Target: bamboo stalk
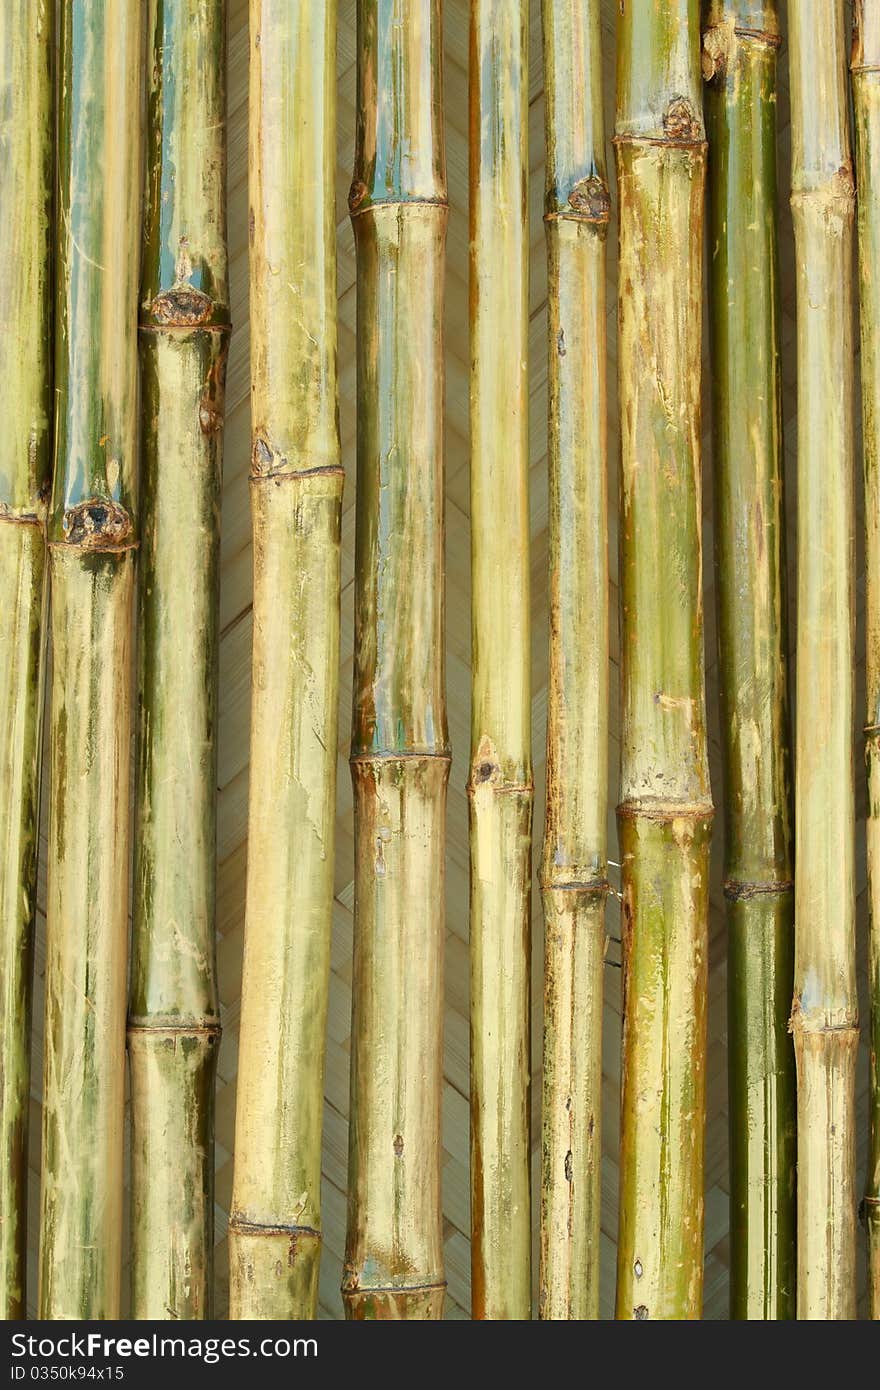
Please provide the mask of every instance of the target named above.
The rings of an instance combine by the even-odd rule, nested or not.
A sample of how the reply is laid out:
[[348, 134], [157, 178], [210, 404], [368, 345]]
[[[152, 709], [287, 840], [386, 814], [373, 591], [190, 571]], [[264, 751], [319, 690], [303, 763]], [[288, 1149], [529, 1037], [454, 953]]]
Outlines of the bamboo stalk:
[[530, 923], [532, 783], [531, 761], [527, 335], [528, 331], [528, 4], [523, 0], [472, 0], [470, 39], [470, 136], [472, 700], [471, 760], [468, 787], [470, 806], [472, 1314], [475, 1319], [526, 1318], [531, 1316], [530, 1151]]
[[541, 1318], [598, 1318], [599, 1286], [603, 966], [605, 945], [608, 698], [608, 625], [605, 246], [610, 207], [605, 164], [599, 0], [543, 0], [547, 160], [545, 210], [548, 262], [548, 331], [550, 520], [550, 677], [548, 694], [547, 803], [541, 875], [545, 921], [544, 1079], [543, 1084], [540, 1308]]
[[797, 1073], [798, 1174], [798, 1317], [824, 1319], [855, 1316], [855, 1135], [854, 1080], [858, 1034], [854, 926], [854, 786], [852, 752], [854, 641], [853, 569], [852, 234], [854, 191], [849, 141], [843, 2], [794, 1], [789, 8], [792, 121], [792, 205], [797, 271], [798, 456], [798, 565], [795, 904], [795, 984], [792, 1017]]
[[7, 404], [0, 444], [0, 1170], [0, 1318], [25, 1317], [28, 1116], [30, 1093], [31, 981], [39, 832], [39, 798], [46, 594], [45, 516], [51, 469], [52, 372], [51, 363], [51, 244], [54, 163], [53, 70], [54, 15], [49, 5], [34, 6], [31, 0], [14, 0], [0, 9], [0, 229], [4, 254], [0, 285], [0, 376]]
[[60, 78], [58, 322], [56, 343], [55, 474], [49, 524], [53, 659], [50, 736], [50, 798], [39, 1306], [41, 1318], [112, 1318], [118, 1316], [122, 1217], [122, 1145], [128, 893], [131, 616], [136, 540], [137, 323], [141, 6], [129, 0], [84, 5], [67, 0], [62, 9]]
[[150, 0], [147, 31], [151, 41], [145, 247], [141, 294], [143, 441], [142, 548], [139, 571], [139, 709], [136, 855], [128, 1042], [131, 1085], [132, 1315], [136, 1318], [210, 1318], [213, 1298], [213, 1108], [219, 1021], [214, 947], [219, 518], [224, 384], [229, 328], [225, 235], [225, 0]]
[[321, 1150], [325, 1031], [329, 978], [333, 886], [339, 645], [341, 499], [343, 485], [337, 417], [334, 165], [336, 130], [336, 0], [294, 5], [285, 0], [250, 0], [250, 293], [253, 450], [251, 468], [254, 560], [254, 628], [247, 901], [232, 1205], [229, 1229], [231, 1317], [245, 1319], [315, 1318], [321, 1245]]
[[620, 206], [619, 335], [621, 435], [622, 768], [618, 815], [622, 864], [624, 1001], [617, 1316], [624, 1319], [699, 1318], [702, 1292], [708, 876], [712, 807], [706, 749], [701, 565], [700, 367], [703, 206], [705, 146], [701, 110], [698, 0], [677, 0], [664, 6], [626, 6], [619, 18], [616, 157]]
[[880, 354], [876, 340], [880, 324], [880, 297], [876, 269], [880, 261], [880, 7], [872, 0], [858, 0], [854, 13], [852, 69], [858, 209], [859, 281], [861, 328], [861, 368], [864, 457], [866, 609], [866, 724], [865, 729], [868, 796], [867, 837], [869, 920], [869, 996], [871, 1008], [869, 1146], [863, 1213], [868, 1239], [868, 1291], [871, 1318], [880, 1320]]
[[779, 272], [776, 221], [776, 62], [780, 38], [775, 0], [715, 0], [708, 10], [703, 40], [710, 146], [713, 402], [716, 473], [716, 549], [725, 790], [725, 889], [728, 932], [731, 1197], [731, 1317], [786, 1319], [795, 1316], [795, 1085], [793, 1049], [787, 1026], [793, 979], [794, 922], [793, 833], [787, 661], [787, 614], [779, 341]]
[[351, 762], [355, 802], [355, 910], [348, 1222], [343, 1292], [349, 1319], [440, 1318], [444, 1297], [440, 1178], [446, 791], [450, 758], [446, 719], [444, 641], [443, 293], [447, 212], [442, 107], [442, 33], [440, 0], [360, 0], [358, 7], [358, 132], [350, 205], [357, 249], [358, 321], [358, 474], [354, 699]]

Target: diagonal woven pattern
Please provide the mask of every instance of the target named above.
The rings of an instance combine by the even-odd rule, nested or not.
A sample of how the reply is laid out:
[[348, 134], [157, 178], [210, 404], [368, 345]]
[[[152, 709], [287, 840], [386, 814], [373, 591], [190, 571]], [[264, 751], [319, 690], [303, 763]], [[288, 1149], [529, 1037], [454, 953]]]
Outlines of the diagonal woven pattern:
[[[467, 0], [445, 0], [445, 71], [450, 204], [447, 297], [447, 660], [450, 727], [454, 756], [449, 795], [443, 1183], [449, 1317], [469, 1317], [468, 1064], [468, 857], [465, 785], [468, 765], [470, 658], [467, 227]], [[229, 0], [228, 98], [229, 238], [234, 329], [228, 381], [222, 540], [218, 952], [223, 1028], [217, 1101], [216, 1314], [227, 1314], [226, 1223], [231, 1191], [246, 869], [251, 627], [251, 544], [247, 477], [250, 453], [247, 234], [247, 0]], [[326, 1069], [321, 1317], [339, 1318], [345, 1219], [353, 886], [352, 804], [347, 762], [352, 672], [355, 454], [355, 251], [347, 211], [355, 122], [355, 0], [339, 0], [339, 127], [336, 176], [339, 246], [340, 413], [346, 480], [343, 531], [342, 663], [334, 933]], [[542, 832], [547, 666], [546, 287], [543, 224], [543, 106], [539, 0], [531, 0], [531, 272], [530, 407], [534, 747], [536, 844]], [[728, 1316], [728, 1205], [725, 929], [721, 885], [722, 816], [715, 821], [710, 934], [705, 1317]], [[604, 1128], [601, 1315], [613, 1314], [617, 1200], [617, 1131], [620, 1066], [620, 979], [618, 946], [611, 940], [606, 971], [603, 1120]], [[33, 1316], [36, 1302], [45, 892], [45, 803], [35, 981], [30, 1164], [28, 1310]], [[790, 557], [794, 556], [795, 450], [794, 270], [790, 214], [785, 200], [780, 207], [783, 315], [782, 328]], [[720, 801], [717, 662], [715, 644], [710, 421], [705, 353], [704, 396], [706, 654], [713, 785]], [[540, 1089], [542, 920], [536, 883], [533, 894], [533, 1174], [537, 1183]], [[866, 1019], [865, 793], [861, 736], [854, 752], [857, 770], [857, 868], [860, 1008]], [[616, 583], [617, 557], [616, 482], [611, 478], [610, 552], [612, 621], [611, 806], [615, 805], [618, 755]], [[613, 212], [609, 240], [610, 458], [616, 461], [616, 228]], [[613, 123], [615, 2], [602, 0], [606, 129]], [[779, 71], [780, 187], [786, 194], [789, 168], [787, 57], [783, 47]], [[857, 1082], [859, 1191], [863, 1182], [866, 1151], [867, 1049], [862, 1045]], [[858, 637], [863, 647], [864, 574], [859, 546]], [[860, 1232], [859, 1303], [864, 1313], [865, 1282], [863, 1239]], [[865, 664], [859, 656], [857, 726], [861, 721]], [[609, 935], [618, 936], [618, 915], [612, 895], [608, 919]], [[613, 812], [608, 826], [611, 859], [617, 858]], [[533, 1207], [534, 1259], [537, 1268], [537, 1203]]]

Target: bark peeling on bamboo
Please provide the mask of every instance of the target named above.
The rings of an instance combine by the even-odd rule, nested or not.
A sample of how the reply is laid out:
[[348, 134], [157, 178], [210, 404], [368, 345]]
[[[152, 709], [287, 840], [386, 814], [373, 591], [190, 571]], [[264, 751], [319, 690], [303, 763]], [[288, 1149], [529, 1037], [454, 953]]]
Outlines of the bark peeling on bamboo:
[[132, 1128], [132, 1317], [186, 1319], [211, 1317], [213, 1296], [214, 1089], [220, 1026], [215, 967], [216, 750], [220, 484], [224, 393], [229, 324], [225, 236], [225, 0], [149, 0], [147, 30], [150, 40], [145, 225], [140, 324], [143, 464], [142, 540], [139, 569], [139, 706], [132, 956], [128, 1027]]
[[46, 507], [51, 471], [52, 365], [51, 360], [52, 214], [54, 163], [53, 72], [54, 15], [50, 6], [14, 0], [0, 12], [0, 235], [5, 252], [0, 281], [0, 376], [7, 405], [0, 445], [0, 1172], [0, 1317], [24, 1318], [26, 1304], [27, 1162], [30, 1067], [31, 981], [39, 831], [39, 795], [46, 605]]
[[137, 536], [137, 282], [139, 241], [142, 15], [140, 0], [110, 0], [92, 7], [66, 0], [62, 10], [59, 97], [59, 179], [54, 483], [49, 522], [53, 660], [50, 731], [50, 794], [39, 1299], [40, 1318], [106, 1319], [118, 1317], [121, 1267], [125, 1002], [129, 884], [129, 761], [131, 726], [131, 617]]
[[350, 203], [357, 251], [358, 335], [358, 470], [354, 688], [351, 766], [355, 804], [355, 904], [348, 1216], [343, 1292], [347, 1316], [355, 1319], [440, 1318], [445, 1292], [440, 1184], [446, 789], [450, 762], [445, 692], [443, 293], [447, 207], [442, 107], [442, 32], [440, 0], [361, 0], [358, 9], [358, 131]]
[[856, 180], [858, 189], [858, 226], [861, 351], [862, 412], [864, 449], [866, 608], [866, 721], [865, 728], [868, 800], [867, 833], [869, 921], [870, 1078], [868, 1162], [862, 1212], [868, 1240], [868, 1293], [871, 1318], [880, 1320], [880, 349], [880, 291], [876, 273], [880, 260], [880, 9], [875, 0], [856, 0], [851, 67], [855, 121]]
[[471, 1223], [472, 1313], [475, 1318], [525, 1319], [531, 1316], [530, 1145], [530, 913], [532, 804], [530, 654], [528, 432], [528, 3], [524, 0], [472, 0], [470, 36], [470, 233], [472, 672], [470, 802], [471, 1070]]
[[539, 1307], [541, 1318], [598, 1318], [601, 1170], [602, 1003], [607, 883], [608, 598], [605, 286], [607, 230], [610, 208], [605, 162], [599, 3], [584, 6], [580, 0], [546, 0], [543, 9], [547, 152], [545, 212], [549, 280], [550, 662], [547, 751], [547, 804], [541, 876], [545, 922], [541, 1222]]
[[706, 148], [702, 124], [698, 0], [680, 0], [664, 6], [625, 6], [618, 23], [617, 163], [620, 231], [619, 348], [621, 412], [622, 798], [618, 813], [623, 885], [623, 1063], [617, 1299], [617, 1317], [625, 1319], [699, 1318], [702, 1304], [703, 1185], [709, 844], [712, 812], [706, 744], [702, 601], [700, 410], [703, 200]]
[[325, 1036], [332, 922], [339, 652], [341, 506], [343, 486], [337, 413], [335, 206], [333, 178], [336, 130], [336, 0], [291, 6], [286, 0], [250, 0], [250, 289], [253, 446], [250, 479], [254, 554], [253, 665], [246, 921], [232, 1206], [229, 1227], [231, 1317], [238, 1319], [292, 1319], [316, 1317], [321, 1244], [321, 1148]]
[[731, 1316], [743, 1318], [792, 1318], [795, 1312], [795, 1058], [787, 1026], [793, 982], [794, 909], [792, 792], [787, 665], [787, 619], [776, 210], [776, 64], [780, 39], [775, 0], [715, 0], [707, 14], [702, 46], [710, 142], [713, 386], [716, 475], [716, 549], [723, 744], [725, 763], [725, 889], [728, 932], [731, 1201]]

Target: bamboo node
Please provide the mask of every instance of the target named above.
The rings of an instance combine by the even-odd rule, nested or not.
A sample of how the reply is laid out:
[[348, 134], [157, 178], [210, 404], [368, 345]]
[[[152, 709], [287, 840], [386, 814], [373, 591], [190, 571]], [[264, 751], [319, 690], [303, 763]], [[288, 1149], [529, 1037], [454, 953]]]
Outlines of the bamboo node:
[[162, 327], [196, 327], [211, 321], [214, 311], [214, 302], [201, 291], [189, 285], [175, 285], [172, 289], [160, 294], [153, 299], [149, 312], [153, 324]]
[[368, 189], [365, 183], [361, 180], [355, 179], [352, 183], [350, 188], [348, 200], [349, 212], [354, 213], [363, 202], [367, 194]]
[[689, 100], [681, 95], [671, 100], [663, 116], [663, 126], [665, 134], [670, 141], [686, 143], [694, 143], [702, 140], [703, 136], [702, 124]]
[[78, 546], [85, 551], [101, 550], [120, 546], [130, 538], [132, 531], [132, 521], [126, 510], [117, 503], [108, 499], [92, 498], [65, 510], [62, 520], [62, 526], [65, 544]]
[[596, 174], [592, 174], [575, 184], [568, 196], [568, 202], [572, 209], [588, 220], [594, 222], [608, 222], [610, 215], [610, 193], [604, 180]]
[[701, 68], [703, 77], [706, 82], [725, 77], [736, 43], [736, 29], [732, 16], [727, 16], [719, 22], [704, 30], [701, 59]]

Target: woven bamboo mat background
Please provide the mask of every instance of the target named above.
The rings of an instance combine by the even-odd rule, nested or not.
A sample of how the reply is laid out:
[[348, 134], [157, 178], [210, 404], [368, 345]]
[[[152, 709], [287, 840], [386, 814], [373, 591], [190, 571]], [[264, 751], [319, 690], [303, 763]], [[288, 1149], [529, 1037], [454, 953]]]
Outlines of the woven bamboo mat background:
[[[245, 891], [251, 650], [251, 554], [248, 492], [249, 432], [247, 237], [247, 0], [229, 0], [228, 90], [229, 230], [234, 330], [228, 384], [222, 541], [218, 958], [223, 1017], [216, 1127], [216, 1313], [225, 1317], [227, 1300], [226, 1224], [231, 1188]], [[468, 763], [470, 654], [469, 603], [467, 112], [468, 0], [445, 0], [445, 70], [450, 200], [447, 309], [447, 517], [449, 714], [454, 752], [449, 801], [443, 1184], [449, 1317], [469, 1317], [468, 1072], [468, 862], [465, 784]], [[339, 258], [339, 333], [342, 440], [347, 479], [343, 532], [342, 660], [333, 962], [327, 1042], [323, 1213], [325, 1245], [321, 1277], [321, 1317], [342, 1317], [339, 1293], [345, 1223], [353, 885], [352, 806], [347, 761], [352, 671], [355, 453], [355, 260], [347, 209], [355, 120], [355, 0], [339, 0], [339, 128], [336, 174]], [[714, 839], [710, 936], [708, 1103], [706, 1157], [705, 1317], [728, 1316], [728, 1132], [725, 932], [722, 895], [718, 691], [714, 605], [710, 416], [707, 398], [704, 422], [706, 648], [713, 786], [719, 808]], [[543, 825], [547, 673], [546, 285], [543, 227], [543, 105], [539, 0], [531, 0], [531, 268], [530, 405], [534, 748], [536, 844]], [[602, 1315], [613, 1315], [618, 1173], [617, 1121], [620, 1063], [620, 977], [618, 947], [611, 941], [606, 972], [603, 1120]], [[782, 48], [779, 93], [784, 405], [790, 567], [794, 559], [796, 487], [795, 302], [793, 248], [787, 198], [789, 133], [787, 54]], [[45, 825], [35, 986], [34, 1060], [31, 1109], [29, 1311], [35, 1312], [43, 997]], [[537, 1183], [540, 1092], [542, 922], [537, 885], [533, 897], [533, 1173]], [[859, 985], [862, 1016], [867, 1017], [865, 958], [866, 921], [862, 739], [857, 739]], [[610, 457], [617, 470], [615, 225], [609, 233]], [[615, 0], [602, 0], [607, 136], [613, 132]], [[618, 740], [616, 623], [612, 620], [611, 807], [616, 803]], [[860, 1190], [866, 1155], [867, 1063], [863, 1045], [858, 1074]], [[612, 615], [617, 609], [616, 482], [612, 475], [610, 544]], [[863, 694], [863, 559], [858, 548], [859, 725]], [[608, 934], [618, 936], [617, 902], [610, 900]], [[859, 1303], [864, 1314], [864, 1256], [860, 1248]], [[613, 811], [609, 821], [610, 858], [617, 858]]]

